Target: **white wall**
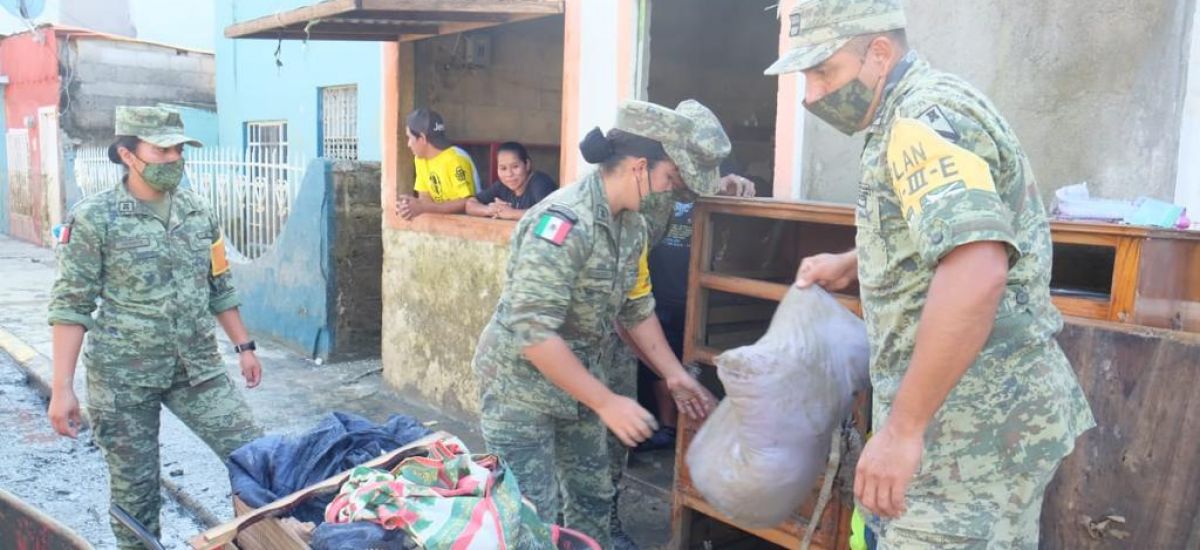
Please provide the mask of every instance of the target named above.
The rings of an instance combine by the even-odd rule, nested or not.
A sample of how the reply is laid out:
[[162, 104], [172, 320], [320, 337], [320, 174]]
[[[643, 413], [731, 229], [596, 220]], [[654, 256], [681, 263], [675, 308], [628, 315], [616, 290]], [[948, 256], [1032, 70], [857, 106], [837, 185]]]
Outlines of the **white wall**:
[[1187, 207], [1190, 219], [1200, 224], [1200, 36], [1200, 9], [1193, 8], [1192, 22], [1188, 60], [1185, 99], [1181, 121], [1178, 161], [1178, 171], [1174, 198], [1174, 202]]
[[[577, 136], [581, 139], [593, 128], [597, 126], [606, 131], [614, 124], [620, 95], [618, 89], [618, 47], [613, 37], [618, 35], [620, 11], [610, 2], [589, 1], [579, 2], [581, 11], [580, 40], [581, 47], [579, 69]], [[578, 152], [574, 144], [565, 143], [561, 146], [576, 149], [578, 173], [566, 175], [572, 179], [588, 172], [589, 166]]]

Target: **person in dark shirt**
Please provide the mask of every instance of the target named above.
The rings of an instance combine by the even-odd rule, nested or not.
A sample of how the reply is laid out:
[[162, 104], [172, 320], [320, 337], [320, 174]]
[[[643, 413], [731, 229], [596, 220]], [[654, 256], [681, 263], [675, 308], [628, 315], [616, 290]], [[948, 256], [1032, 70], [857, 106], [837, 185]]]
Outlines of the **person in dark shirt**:
[[526, 148], [518, 142], [504, 142], [497, 150], [497, 173], [499, 179], [467, 202], [466, 209], [468, 215], [513, 220], [520, 219], [526, 210], [539, 202], [558, 188], [551, 177], [540, 171], [534, 171]]
[[[677, 357], [682, 358], [690, 258], [693, 229], [692, 218], [694, 202], [676, 202], [666, 233], [649, 251], [648, 262], [657, 314], [669, 345]], [[666, 384], [640, 360], [638, 371], [638, 384], [639, 402], [649, 410], [656, 411], [660, 427], [653, 435], [635, 448], [634, 453], [674, 447], [677, 422], [677, 412]], [[728, 157], [719, 169], [722, 176], [718, 194], [725, 196], [752, 197], [756, 196], [755, 183], [735, 173], [733, 161]]]

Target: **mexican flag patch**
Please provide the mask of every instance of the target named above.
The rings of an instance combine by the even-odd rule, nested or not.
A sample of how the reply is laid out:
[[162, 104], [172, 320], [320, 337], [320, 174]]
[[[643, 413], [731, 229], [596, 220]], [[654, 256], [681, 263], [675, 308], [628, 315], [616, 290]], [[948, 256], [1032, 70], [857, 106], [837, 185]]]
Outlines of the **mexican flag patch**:
[[534, 230], [534, 234], [538, 237], [548, 241], [558, 246], [562, 245], [574, 224], [568, 220], [551, 213], [544, 213], [539, 220], [537, 225]]
[[67, 224], [61, 224], [53, 228], [52, 234], [58, 244], [69, 244], [71, 233], [71, 225]]

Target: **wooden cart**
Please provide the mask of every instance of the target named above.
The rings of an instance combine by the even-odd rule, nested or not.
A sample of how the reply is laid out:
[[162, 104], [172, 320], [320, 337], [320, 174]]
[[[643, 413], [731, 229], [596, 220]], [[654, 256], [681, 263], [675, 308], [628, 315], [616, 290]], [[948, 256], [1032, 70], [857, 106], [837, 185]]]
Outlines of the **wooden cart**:
[[[1156, 230], [1113, 225], [1053, 222], [1055, 253], [1052, 278], [1055, 305], [1067, 316], [1067, 326], [1059, 339], [1075, 367], [1101, 427], [1083, 436], [1048, 492], [1043, 521], [1043, 538], [1052, 548], [1123, 548], [1119, 535], [1124, 531], [1142, 541], [1162, 541], [1142, 547], [1183, 547], [1200, 541], [1200, 413], [1200, 393], [1194, 386], [1200, 374], [1200, 233]], [[711, 368], [715, 357], [724, 350], [754, 342], [764, 333], [776, 305], [786, 292], [802, 257], [824, 252], [842, 252], [854, 246], [854, 212], [850, 206], [755, 199], [705, 198], [696, 203], [684, 349], [685, 361]], [[713, 509], [693, 487], [683, 456], [698, 427], [681, 415], [676, 453], [672, 548], [689, 549], [718, 531], [730, 545], [741, 532], [743, 542], [798, 547], [816, 498], [810, 498], [791, 519], [772, 529], [745, 529]], [[846, 548], [851, 503], [834, 497], [813, 534], [814, 548]], [[856, 286], [837, 296], [844, 305], [860, 314]], [[868, 424], [866, 399], [861, 399], [856, 413], [860, 429]], [[719, 391], [713, 368], [706, 369], [702, 379]], [[1183, 511], [1183, 516], [1158, 514], [1157, 510]], [[738, 531], [714, 529], [714, 521]], [[1171, 449], [1169, 457], [1154, 449]]]
[[93, 547], [68, 528], [10, 493], [0, 489], [0, 548], [7, 549], [40, 550], [89, 550]]

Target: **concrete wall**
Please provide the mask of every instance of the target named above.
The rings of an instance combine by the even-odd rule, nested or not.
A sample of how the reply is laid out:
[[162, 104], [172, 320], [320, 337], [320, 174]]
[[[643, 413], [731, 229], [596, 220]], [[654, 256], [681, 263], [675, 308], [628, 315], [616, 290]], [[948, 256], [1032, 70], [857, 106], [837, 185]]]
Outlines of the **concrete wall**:
[[1186, 89], [1180, 134], [1179, 152], [1177, 156], [1179, 164], [1175, 192], [1175, 202], [1188, 208], [1189, 217], [1196, 223], [1200, 223], [1200, 155], [1195, 154], [1200, 148], [1200, 38], [1197, 31], [1200, 26], [1200, 10], [1193, 6], [1193, 11], [1188, 50]]
[[[1087, 180], [1094, 194], [1120, 199], [1146, 194], [1171, 201], [1174, 193], [1188, 36], [1195, 1], [1123, 0], [1015, 0], [1004, 2], [985, 0], [907, 0], [911, 43], [938, 67], [959, 74], [988, 94], [1016, 131], [1032, 161], [1043, 195], [1050, 198], [1055, 188]], [[852, 202], [859, 175], [857, 157], [863, 138], [846, 138], [809, 115], [804, 156], [805, 198]]]
[[65, 85], [61, 101], [62, 125], [68, 136], [81, 145], [105, 146], [112, 142], [115, 107], [121, 105], [154, 105], [164, 102], [194, 106], [211, 110], [215, 107], [215, 62], [212, 54], [179, 49], [146, 43], [84, 37], [63, 40], [60, 56]]
[[368, 42], [308, 42], [286, 40], [280, 45], [271, 40], [235, 40], [223, 38], [223, 30], [230, 24], [310, 4], [312, 0], [280, 0], [269, 2], [254, 0], [218, 0], [215, 4], [217, 71], [217, 101], [219, 105], [221, 143], [226, 146], [245, 147], [244, 127], [246, 122], [287, 120], [291, 150], [310, 158], [320, 155], [318, 102], [320, 87], [353, 84], [357, 85], [359, 160], [378, 161], [381, 156], [379, 110], [381, 104], [380, 45]]
[[[8, 234], [10, 225], [9, 204], [9, 182], [7, 160], [7, 147], [0, 147], [0, 234]], [[0, 85], [0, 130], [7, 130], [7, 124], [5, 116], [6, 109], [5, 104], [4, 91], [7, 85]]]
[[[461, 61], [462, 35], [449, 35], [418, 42], [416, 46], [416, 105], [431, 107], [445, 117], [449, 138], [460, 141], [504, 141], [513, 140], [534, 144], [558, 144], [561, 136], [563, 63], [563, 20], [560, 16], [540, 19], [474, 31], [469, 35], [490, 37], [492, 48], [491, 65], [481, 68], [466, 67]], [[538, 157], [535, 151], [534, 162], [539, 168], [557, 176], [558, 155]], [[474, 158], [482, 174], [488, 165], [488, 158]]]
[[242, 303], [241, 313], [252, 334], [257, 337], [268, 337], [312, 357], [329, 358], [335, 341], [333, 317], [333, 289], [336, 279], [332, 258], [331, 243], [335, 232], [332, 193], [332, 178], [326, 162], [318, 159], [310, 163], [290, 213], [288, 221], [272, 249], [251, 263], [234, 263], [233, 272]]
[[41, 126], [38, 114], [39, 109], [56, 107], [59, 100], [59, 39], [51, 29], [39, 29], [34, 33], [24, 33], [0, 39], [0, 72], [9, 78], [9, 84], [4, 88], [6, 117], [6, 131], [23, 128], [28, 131], [29, 152], [29, 201], [27, 207], [18, 207], [10, 202], [9, 224], [4, 229], [10, 235], [29, 242], [44, 245], [50, 230], [47, 223], [50, 217], [46, 207], [47, 192], [43, 185], [41, 141]]
[[513, 224], [508, 221], [426, 216], [419, 218], [416, 224], [456, 224], [503, 237], [490, 239], [406, 229], [388, 229], [384, 230], [383, 309], [383, 335], [382, 356], [385, 379], [393, 386], [404, 391], [415, 392], [449, 414], [461, 413], [474, 416], [479, 414], [478, 387], [470, 365], [479, 335], [490, 318], [501, 291], [508, 251], [507, 238]]
[[363, 356], [379, 357], [382, 316], [381, 278], [383, 259], [381, 233], [380, 168], [378, 163], [338, 161], [332, 165], [333, 179], [335, 230], [332, 254], [336, 276], [334, 321], [335, 325], [335, 354], [339, 359]]
[[[763, 74], [763, 69], [776, 59], [776, 44], [767, 38], [777, 33], [778, 23], [773, 12], [763, 12], [762, 6], [742, 0], [713, 0], [698, 4], [690, 0], [654, 0], [649, 39], [648, 96], [650, 101], [672, 106], [685, 99], [696, 99], [712, 109], [721, 120], [731, 138], [734, 156], [742, 173], [766, 184], [773, 177], [777, 79]], [[770, 185], [763, 185], [761, 191], [770, 192]]]

